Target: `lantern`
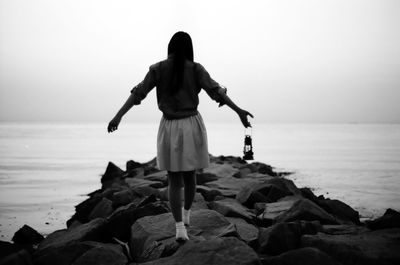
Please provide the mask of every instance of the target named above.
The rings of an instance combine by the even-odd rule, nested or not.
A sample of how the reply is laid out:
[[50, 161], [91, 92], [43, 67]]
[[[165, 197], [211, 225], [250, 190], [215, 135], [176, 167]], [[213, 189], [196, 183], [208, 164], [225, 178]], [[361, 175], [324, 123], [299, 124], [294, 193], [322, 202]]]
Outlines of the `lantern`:
[[253, 154], [254, 155], [252, 148], [252, 140], [251, 135], [245, 134], [244, 145], [243, 154], [244, 152], [243, 160], [254, 160]]

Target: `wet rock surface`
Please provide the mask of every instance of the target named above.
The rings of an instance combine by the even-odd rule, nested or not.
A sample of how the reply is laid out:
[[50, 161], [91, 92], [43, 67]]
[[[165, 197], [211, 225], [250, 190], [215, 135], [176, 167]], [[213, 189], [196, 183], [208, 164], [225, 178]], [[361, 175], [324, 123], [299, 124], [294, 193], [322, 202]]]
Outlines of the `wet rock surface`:
[[299, 188], [287, 177], [288, 173], [275, 172], [273, 167], [259, 162], [248, 163], [239, 157], [227, 156], [210, 156], [211, 167], [197, 171], [197, 185], [195, 198], [191, 209], [190, 224], [187, 228], [189, 241], [178, 243], [175, 239], [175, 222], [172, 216], [168, 199], [168, 172], [157, 170], [155, 158], [144, 164], [129, 159], [124, 170], [110, 162], [100, 180], [101, 188], [88, 194], [88, 198], [75, 206], [75, 212], [66, 223], [66, 228], [55, 231], [45, 237], [27, 225], [16, 232], [11, 242], [0, 241], [0, 264], [68, 265], [99, 264], [212, 264], [400, 264], [400, 241], [399, 212], [389, 208], [382, 217], [364, 222], [360, 221], [358, 212], [344, 202], [315, 195], [310, 188]]

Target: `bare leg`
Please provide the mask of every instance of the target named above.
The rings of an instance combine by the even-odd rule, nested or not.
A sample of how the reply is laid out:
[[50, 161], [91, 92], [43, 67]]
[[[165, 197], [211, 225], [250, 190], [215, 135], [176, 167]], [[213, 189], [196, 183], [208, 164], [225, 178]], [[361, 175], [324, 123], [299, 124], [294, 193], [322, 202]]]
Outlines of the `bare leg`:
[[181, 196], [182, 190], [182, 176], [181, 172], [172, 172], [168, 171], [168, 177], [169, 181], [168, 194], [171, 210], [172, 213], [175, 220], [175, 222], [181, 222], [182, 220], [182, 213], [181, 204], [182, 194]]
[[184, 194], [185, 198], [184, 207], [187, 211], [188, 210], [191, 208], [194, 198], [196, 190], [196, 176], [195, 171], [184, 171], [186, 172], [182, 172], [184, 184]]

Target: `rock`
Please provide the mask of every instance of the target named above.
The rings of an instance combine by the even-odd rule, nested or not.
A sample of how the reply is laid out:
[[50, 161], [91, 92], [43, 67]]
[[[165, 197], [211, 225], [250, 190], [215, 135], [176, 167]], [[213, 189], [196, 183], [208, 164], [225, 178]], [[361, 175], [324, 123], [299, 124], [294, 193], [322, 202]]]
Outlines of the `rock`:
[[318, 205], [326, 211], [331, 214], [338, 218], [341, 222], [347, 223], [351, 222], [355, 224], [360, 224], [359, 216], [359, 212], [355, 210], [351, 207], [345, 203], [339, 200], [334, 200], [327, 199], [323, 200], [318, 200]]
[[[139, 219], [131, 226], [131, 252], [135, 260], [142, 262], [150, 259], [158, 258], [164, 255], [164, 249], [171, 248], [171, 244], [175, 244], [175, 221], [171, 213], [162, 214], [151, 216], [147, 216]], [[217, 212], [212, 210], [200, 209], [191, 212], [190, 225], [188, 228], [188, 235], [191, 240], [196, 238], [198, 240], [224, 236], [238, 235], [238, 234], [234, 226], [223, 216]], [[173, 239], [169, 241], [166, 239]], [[167, 240], [167, 241], [161, 242], [163, 240]]]
[[259, 231], [257, 227], [253, 225], [248, 223], [244, 220], [240, 218], [231, 217], [227, 217], [228, 221], [234, 224], [239, 235], [241, 239], [245, 241], [246, 243], [254, 249], [256, 247], [258, 236]]
[[0, 260], [0, 264], [3, 265], [32, 265], [32, 258], [30, 253], [25, 249], [22, 249], [18, 251], [10, 254]]
[[236, 173], [238, 172], [238, 169], [229, 164], [222, 164], [210, 163], [210, 166], [204, 169], [203, 170], [202, 172], [197, 174], [196, 176], [197, 182], [197, 184], [201, 185], [207, 182], [213, 181], [217, 180], [221, 178], [231, 177]]
[[108, 233], [112, 236], [117, 238], [120, 240], [125, 242], [129, 240], [130, 236], [130, 227], [136, 220], [145, 216], [156, 215], [169, 212], [169, 206], [167, 202], [161, 201], [156, 201], [144, 205], [140, 207], [134, 203], [118, 208], [112, 215], [107, 218], [109, 222], [107, 228]]
[[308, 221], [319, 220], [323, 224], [338, 224], [335, 218], [329, 214], [324, 210], [314, 203], [307, 199], [298, 199], [293, 205], [290, 209], [284, 212], [275, 218], [275, 222], [288, 222], [296, 220], [304, 220]]
[[101, 201], [103, 197], [102, 195], [97, 193], [93, 195], [84, 201], [75, 206], [75, 213], [66, 223], [67, 227], [71, 227], [69, 226], [76, 220], [80, 222], [81, 223], [85, 223], [89, 221], [89, 216], [94, 207]]
[[113, 183], [117, 183], [123, 185], [124, 182], [123, 181], [122, 177], [124, 173], [124, 171], [114, 164], [115, 163], [109, 162], [106, 169], [105, 173], [102, 176], [101, 181], [102, 185], [102, 189], [104, 189], [108, 187], [111, 187]]
[[[205, 201], [203, 197], [200, 193], [196, 192], [195, 195], [193, 203], [191, 207], [191, 210], [206, 209], [208, 209], [209, 208], [206, 201]], [[182, 207], [184, 204], [184, 199], [182, 202]], [[183, 194], [183, 192], [181, 193]], [[183, 197], [185, 196], [181, 196]]]
[[158, 182], [161, 182], [163, 184], [163, 188], [164, 187], [168, 185], [168, 180], [167, 171], [163, 170], [165, 171], [161, 171], [150, 174], [143, 177], [146, 180], [154, 181]]
[[320, 264], [329, 265], [341, 265], [337, 261], [325, 253], [316, 248], [307, 247], [288, 251], [278, 256], [270, 257], [262, 259], [263, 264], [274, 265], [296, 265], [300, 264], [305, 265], [322, 265]]
[[306, 187], [300, 189], [302, 197], [306, 198], [315, 203], [329, 213], [337, 217], [340, 222], [345, 223], [349, 223], [360, 224], [359, 215], [358, 211], [355, 210], [351, 207], [345, 203], [339, 200], [335, 200], [327, 199], [322, 196], [317, 197], [311, 190], [310, 188]]
[[128, 186], [133, 188], [136, 187], [147, 187], [145, 186], [156, 188], [161, 188], [165, 186], [161, 181], [154, 181], [146, 179], [138, 178], [126, 178], [125, 181]]
[[258, 216], [257, 217], [258, 224], [261, 226], [269, 226], [276, 222], [277, 218], [281, 215], [289, 210], [295, 203], [298, 199], [299, 198], [294, 198], [290, 197], [293, 199], [289, 200], [286, 200], [280, 201], [273, 203], [265, 203], [265, 207], [263, 213]]
[[100, 265], [126, 264], [128, 261], [122, 250], [122, 247], [116, 244], [96, 242], [94, 241], [85, 241], [81, 242], [77, 242], [49, 249], [43, 252], [38, 253], [34, 252], [34, 264], [47, 265], [89, 265], [93, 264]]
[[101, 217], [104, 218], [111, 214], [113, 212], [112, 201], [108, 199], [103, 197], [101, 201], [95, 206], [89, 215], [89, 220], [90, 220]]
[[165, 201], [169, 201], [168, 192], [168, 186], [158, 189], [159, 193], [159, 196], [158, 196], [160, 200]]
[[214, 189], [206, 186], [201, 185], [197, 185], [196, 187], [196, 191], [202, 194], [202, 195], [206, 201], [210, 201], [214, 200], [216, 196], [222, 195], [222, 194], [218, 189]]
[[251, 168], [246, 167], [242, 167], [238, 169], [240, 170], [234, 174], [233, 177], [238, 178], [243, 178], [247, 177], [247, 175], [251, 174], [253, 172]]
[[133, 160], [130, 160], [126, 162], [126, 171], [130, 171], [142, 166], [142, 164]]
[[76, 220], [80, 222], [81, 223], [85, 223], [89, 221], [89, 216], [92, 211], [97, 204], [104, 198], [106, 198], [110, 199], [116, 191], [117, 192], [121, 190], [121, 188], [119, 187], [110, 188], [112, 187], [103, 190], [97, 191], [84, 201], [75, 206], [75, 214], [68, 220], [67, 221], [67, 227], [70, 227], [71, 223], [75, 221]]
[[22, 249], [24, 248], [20, 245], [14, 244], [10, 242], [4, 241], [0, 241], [0, 261], [5, 257], [13, 253], [15, 253]]
[[247, 208], [241, 204], [235, 199], [229, 198], [225, 198], [221, 200], [213, 201], [209, 202], [209, 208], [218, 212], [227, 217], [237, 217], [242, 218], [248, 222], [250, 222], [250, 223], [254, 222], [255, 214]]
[[237, 200], [244, 205], [250, 208], [253, 208], [255, 203], [262, 202], [270, 203], [271, 202], [275, 202], [279, 199], [286, 196], [293, 194], [287, 190], [283, 189], [276, 185], [265, 182], [261, 184], [253, 184], [243, 187], [236, 196]]
[[240, 168], [241, 169], [247, 168], [251, 170], [251, 173], [257, 172], [263, 174], [265, 174], [271, 176], [279, 176], [279, 174], [273, 171], [273, 167], [264, 163], [258, 162], [253, 162], [253, 163], [245, 165]]
[[360, 265], [379, 264], [400, 264], [400, 242], [399, 238], [400, 232], [400, 228], [392, 228], [366, 232], [359, 234], [330, 235], [322, 233], [319, 233], [315, 235], [303, 235], [301, 239], [301, 245], [305, 247], [315, 247], [333, 257], [344, 264]]
[[317, 221], [310, 222], [306, 221], [295, 221], [297, 222], [279, 223], [274, 225], [268, 228], [260, 228], [259, 236], [258, 237], [259, 247], [258, 252], [273, 255], [277, 255], [282, 253], [299, 247], [300, 245], [300, 239], [302, 235], [307, 234], [315, 234], [321, 230], [321, 224]]
[[224, 156], [222, 155], [217, 157], [210, 155], [210, 161], [211, 163], [220, 164], [228, 164], [236, 168], [240, 168], [243, 164], [244, 165], [248, 163], [240, 157], [230, 156]]
[[126, 205], [133, 201], [135, 199], [139, 197], [131, 188], [129, 188], [113, 193], [111, 200], [112, 202], [112, 206], [114, 209], [119, 207], [120, 206]]
[[322, 228], [321, 232], [322, 232], [326, 234], [336, 235], [353, 234], [359, 234], [361, 233], [370, 231], [369, 229], [363, 226], [359, 226], [352, 224], [342, 224], [340, 225], [323, 225]]
[[225, 177], [227, 178], [222, 178], [215, 181], [210, 182], [203, 184], [206, 186], [212, 189], [217, 190], [224, 196], [234, 198], [239, 191], [244, 187], [248, 185], [254, 183], [260, 184], [263, 181], [255, 179], [248, 178], [240, 179], [232, 177]]
[[232, 237], [226, 237], [224, 238], [214, 238], [204, 241], [189, 241], [179, 248], [174, 255], [144, 263], [141, 265], [165, 265], [169, 264], [180, 265], [185, 265], [189, 264], [194, 265], [198, 265], [202, 264], [213, 265], [227, 264], [232, 265], [261, 265], [257, 255], [252, 249], [243, 242], [236, 238]]
[[158, 199], [160, 197], [160, 193], [158, 189], [148, 186], [138, 186], [140, 187], [135, 187], [131, 188], [135, 195], [142, 197], [146, 197], [151, 195], [155, 195]]
[[16, 232], [13, 236], [12, 241], [17, 244], [24, 245], [35, 245], [40, 243], [44, 238], [41, 234], [31, 227], [25, 224], [25, 225]]
[[304, 187], [299, 189], [301, 193], [302, 197], [306, 198], [315, 203], [318, 203], [319, 199], [318, 198], [312, 191], [309, 187]]
[[400, 226], [400, 213], [394, 210], [389, 208], [390, 209], [387, 209], [383, 216], [380, 217], [374, 220], [367, 223], [368, 228], [372, 230], [384, 229], [389, 228], [399, 228]]
[[96, 218], [87, 223], [81, 225], [73, 228], [64, 229], [58, 230], [49, 234], [38, 246], [37, 252], [41, 252], [46, 251], [51, 248], [55, 248], [78, 242], [89, 240], [99, 241], [103, 241], [107, 240], [107, 236], [105, 233], [105, 229], [107, 224], [107, 220], [103, 218]]
[[73, 261], [72, 265], [125, 265], [128, 261], [127, 257], [123, 254], [122, 247], [116, 244], [107, 244], [95, 242], [91, 242], [93, 243], [93, 247], [84, 253]]

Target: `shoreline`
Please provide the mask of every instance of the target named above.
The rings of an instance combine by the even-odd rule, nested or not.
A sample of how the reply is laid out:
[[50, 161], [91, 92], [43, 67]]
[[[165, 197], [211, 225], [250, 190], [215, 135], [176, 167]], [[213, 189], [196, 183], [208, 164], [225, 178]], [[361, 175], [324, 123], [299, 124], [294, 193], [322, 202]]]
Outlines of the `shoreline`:
[[[237, 156], [210, 156], [210, 167], [197, 172], [197, 186], [195, 199], [192, 208], [192, 223], [188, 228], [189, 242], [183, 244], [175, 242], [174, 224], [168, 200], [166, 172], [158, 170], [154, 159], [145, 163], [139, 163], [132, 160], [127, 161], [125, 171], [110, 162], [101, 178], [101, 188], [93, 191], [75, 206], [75, 213], [66, 221], [66, 228], [58, 229], [45, 236], [26, 224], [13, 235], [13, 243], [2, 241], [1, 247], [6, 250], [7, 255], [0, 257], [0, 261], [17, 261], [29, 259], [35, 264], [54, 264], [60, 255], [67, 259], [77, 255], [70, 252], [71, 247], [81, 249], [78, 259], [82, 264], [97, 264], [103, 254], [114, 257], [108, 264], [163, 264], [164, 260], [172, 264], [183, 255], [190, 262], [191, 255], [184, 254], [199, 251], [199, 255], [206, 259], [217, 260], [214, 264], [227, 263], [226, 257], [233, 257], [238, 264], [251, 264], [279, 264], [284, 261], [293, 260], [293, 255], [298, 255], [332, 264], [372, 264], [383, 261], [387, 264], [395, 264], [400, 261], [400, 244], [396, 241], [400, 233], [400, 213], [394, 210], [387, 209], [384, 215], [373, 220], [361, 220], [358, 212], [342, 201], [314, 194], [311, 187], [298, 188], [289, 177], [291, 172], [277, 172], [269, 165], [259, 162], [246, 162]], [[225, 252], [229, 255], [215, 256], [216, 248], [220, 254]], [[362, 248], [362, 252], [354, 252], [354, 248]], [[372, 249], [379, 254], [370, 254]], [[230, 246], [235, 246], [235, 251], [231, 250]], [[350, 244], [350, 249], [344, 246]]]
[[[81, 192], [72, 200], [68, 203], [58, 204], [59, 207], [55, 207], [56, 203], [51, 203], [46, 200], [41, 203], [37, 203], [33, 205], [22, 205], [26, 207], [36, 206], [36, 209], [26, 209], [22, 212], [14, 212], [13, 206], [6, 206], [1, 215], [2, 223], [0, 223], [0, 240], [12, 242], [12, 237], [17, 230], [25, 224], [32, 226], [43, 235], [47, 235], [51, 233], [55, 230], [66, 228], [66, 222], [74, 213], [73, 205], [85, 200], [89, 197], [90, 191], [86, 194]], [[299, 188], [308, 188], [318, 196], [322, 195], [330, 197], [333, 195], [333, 199], [343, 200], [338, 196], [326, 191], [324, 192], [317, 192], [324, 189], [320, 187], [313, 187], [309, 185], [302, 186], [298, 185]], [[360, 214], [360, 219], [364, 222], [375, 219], [383, 215], [386, 209], [382, 209], [373, 211], [366, 209], [372, 214], [366, 215]], [[295, 171], [285, 177], [292, 180], [297, 186], [298, 178]], [[273, 169], [278, 173], [287, 171], [283, 168], [279, 168], [277, 171], [275, 167]], [[359, 207], [355, 207], [350, 204], [353, 208], [361, 213], [362, 211]], [[15, 229], [11, 230], [7, 230], [7, 226], [12, 225]], [[31, 220], [27, 222], [24, 221], [18, 222], [19, 219]], [[97, 182], [101, 187], [100, 177]], [[19, 226], [14, 225], [16, 220], [19, 224]], [[259, 161], [253, 161], [257, 163], [262, 163]], [[138, 162], [144, 164], [147, 162]], [[54, 199], [53, 197], [49, 197], [49, 199]], [[27, 214], [30, 218], [26, 218]], [[23, 216], [24, 218], [19, 218]]]

